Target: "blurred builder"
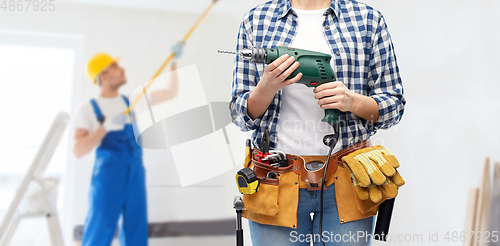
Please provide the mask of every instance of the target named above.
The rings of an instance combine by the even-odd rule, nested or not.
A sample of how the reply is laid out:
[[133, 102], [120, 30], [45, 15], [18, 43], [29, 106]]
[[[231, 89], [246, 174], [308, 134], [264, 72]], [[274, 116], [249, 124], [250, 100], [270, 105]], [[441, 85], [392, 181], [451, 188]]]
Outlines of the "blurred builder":
[[[118, 60], [105, 53], [98, 53], [91, 58], [87, 65], [87, 73], [94, 84], [100, 87], [99, 95], [81, 105], [76, 115], [75, 126], [75, 136], [74, 155], [78, 158], [90, 152], [97, 146], [89, 196], [89, 208], [83, 232], [82, 245], [87, 246], [110, 246], [121, 215], [122, 220], [119, 239], [122, 246], [128, 245], [137, 246], [148, 245], [147, 200], [145, 182], [145, 171], [142, 159], [142, 150], [136, 142], [130, 116], [124, 113], [130, 105], [127, 97], [119, 93], [119, 88], [127, 82], [124, 69], [118, 64]], [[151, 104], [159, 103], [174, 98], [178, 91], [178, 82], [175, 62], [171, 67], [171, 79], [168, 88], [149, 93]], [[176, 58], [180, 56], [182, 49], [182, 45], [178, 45], [176, 51]]]

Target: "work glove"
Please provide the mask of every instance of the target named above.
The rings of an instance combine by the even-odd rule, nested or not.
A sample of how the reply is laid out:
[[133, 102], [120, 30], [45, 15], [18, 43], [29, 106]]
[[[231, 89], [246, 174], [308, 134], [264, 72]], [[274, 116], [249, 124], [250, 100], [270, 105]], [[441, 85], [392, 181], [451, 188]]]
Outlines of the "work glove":
[[109, 119], [107, 118], [104, 119], [102, 125], [106, 131], [106, 132], [115, 131], [119, 131], [124, 129], [124, 125], [128, 123], [129, 122], [128, 119], [129, 116], [122, 113], [118, 113], [120, 114], [115, 115]]
[[171, 47], [171, 52], [175, 53], [174, 60], [175, 61], [180, 58], [181, 54], [182, 56], [184, 46], [186, 42], [187, 41], [180, 41]]
[[366, 200], [370, 198], [372, 202], [377, 203], [382, 199], [382, 192], [389, 198], [393, 198], [397, 196], [399, 187], [405, 184], [405, 183], [401, 176], [396, 170], [399, 166], [399, 162], [392, 153], [383, 146], [378, 145], [356, 151], [342, 158], [342, 162], [351, 175], [355, 191], [358, 197], [362, 200]]

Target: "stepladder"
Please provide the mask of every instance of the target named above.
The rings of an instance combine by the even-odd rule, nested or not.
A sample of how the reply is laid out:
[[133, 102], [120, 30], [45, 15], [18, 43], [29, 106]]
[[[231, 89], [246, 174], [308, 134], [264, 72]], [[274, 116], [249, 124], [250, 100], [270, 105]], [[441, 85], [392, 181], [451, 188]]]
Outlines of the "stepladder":
[[51, 245], [56, 246], [60, 246], [64, 245], [63, 239], [56, 206], [57, 198], [57, 190], [59, 182], [58, 178], [45, 177], [44, 173], [69, 121], [68, 113], [60, 112], [56, 117], [42, 143], [31, 165], [23, 179], [9, 207], [0, 227], [0, 246], [5, 246], [10, 245], [12, 239], [22, 220], [28, 218], [45, 217], [49, 234]]

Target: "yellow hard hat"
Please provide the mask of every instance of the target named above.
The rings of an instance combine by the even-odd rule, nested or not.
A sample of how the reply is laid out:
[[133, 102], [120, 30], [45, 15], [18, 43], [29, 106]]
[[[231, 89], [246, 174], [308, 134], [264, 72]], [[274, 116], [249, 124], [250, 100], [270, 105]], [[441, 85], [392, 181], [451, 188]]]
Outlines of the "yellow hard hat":
[[121, 57], [113, 58], [108, 54], [104, 53], [97, 53], [91, 58], [87, 64], [87, 73], [90, 79], [93, 81], [94, 85], [97, 85], [97, 76], [103, 71], [110, 65], [114, 62], [116, 62], [121, 59], [119, 58]]

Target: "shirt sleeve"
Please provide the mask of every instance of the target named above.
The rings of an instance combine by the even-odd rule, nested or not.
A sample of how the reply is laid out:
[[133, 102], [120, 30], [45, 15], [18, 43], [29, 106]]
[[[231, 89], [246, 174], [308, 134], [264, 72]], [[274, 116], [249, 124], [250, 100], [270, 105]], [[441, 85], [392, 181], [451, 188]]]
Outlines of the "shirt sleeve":
[[75, 118], [75, 122], [74, 126], [75, 130], [78, 129], [84, 129], [90, 132], [92, 132], [92, 128], [93, 129], [91, 116], [89, 110], [89, 105], [86, 103], [82, 103], [84, 104], [81, 104], [76, 113]]
[[369, 95], [378, 103], [379, 109], [379, 115], [378, 122], [369, 126], [371, 131], [375, 131], [379, 129], [387, 129], [397, 124], [401, 119], [404, 112], [406, 101], [403, 95], [403, 87], [400, 75], [393, 44], [385, 22], [382, 16], [381, 17], [373, 41], [370, 57]]
[[[256, 70], [255, 65], [237, 56], [235, 58], [233, 73], [232, 90], [232, 98], [229, 104], [229, 106], [232, 122], [242, 131], [249, 131], [257, 128], [265, 114], [258, 118], [252, 120], [247, 111], [247, 102], [249, 94], [256, 86]], [[248, 15], [246, 15], [240, 26], [238, 34], [236, 50], [238, 51], [253, 46], [251, 38], [245, 27], [245, 23], [248, 22]]]

